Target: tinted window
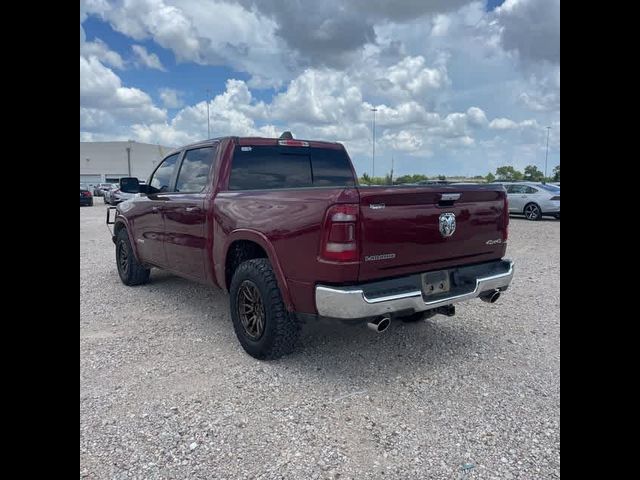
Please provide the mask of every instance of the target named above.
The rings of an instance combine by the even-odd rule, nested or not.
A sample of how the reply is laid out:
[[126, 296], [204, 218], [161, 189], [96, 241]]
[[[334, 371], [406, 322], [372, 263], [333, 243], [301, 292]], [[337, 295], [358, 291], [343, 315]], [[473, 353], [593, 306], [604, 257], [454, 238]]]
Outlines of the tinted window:
[[315, 186], [354, 186], [354, 181], [353, 174], [349, 160], [344, 150], [318, 149], [312, 149], [313, 151], [311, 159], [313, 184]]
[[304, 147], [259, 146], [237, 146], [234, 153], [229, 189], [234, 190], [297, 188], [316, 186], [354, 186], [353, 176], [348, 158], [344, 150], [339, 150]]
[[170, 182], [177, 162], [180, 154], [177, 153], [166, 158], [155, 171], [149, 184], [160, 192], [171, 191], [171, 187]]
[[530, 186], [526, 186], [525, 193], [530, 194], [537, 193], [538, 191], [537, 189]]
[[521, 185], [516, 184], [512, 185], [508, 185], [510, 186], [506, 189], [509, 194], [524, 194], [526, 190], [526, 185]]
[[213, 160], [217, 147], [211, 146], [187, 151], [179, 171], [176, 187], [176, 192], [189, 192], [198, 193], [202, 191], [206, 185]]
[[554, 192], [555, 193], [560, 191], [560, 189], [558, 186], [550, 184], [540, 184], [537, 186], [548, 191]]

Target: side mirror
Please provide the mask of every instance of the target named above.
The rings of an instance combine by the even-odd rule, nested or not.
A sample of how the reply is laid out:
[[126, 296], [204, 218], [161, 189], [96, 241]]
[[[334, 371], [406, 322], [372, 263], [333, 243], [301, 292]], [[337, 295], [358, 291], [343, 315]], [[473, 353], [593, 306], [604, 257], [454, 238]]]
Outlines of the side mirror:
[[119, 182], [121, 191], [127, 193], [140, 193], [140, 187], [139, 180], [135, 177], [122, 177]]

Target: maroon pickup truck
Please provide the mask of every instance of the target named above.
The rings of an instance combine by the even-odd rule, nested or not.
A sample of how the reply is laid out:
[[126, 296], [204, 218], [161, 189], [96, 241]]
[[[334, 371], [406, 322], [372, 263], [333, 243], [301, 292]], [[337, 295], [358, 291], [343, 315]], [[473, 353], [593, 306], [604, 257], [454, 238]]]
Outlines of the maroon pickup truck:
[[162, 268], [180, 276], [221, 288], [230, 293], [231, 318], [239, 341], [249, 354], [260, 359], [274, 359], [292, 351], [302, 322], [320, 317], [338, 321], [360, 322], [381, 333], [393, 319], [418, 320], [438, 313], [454, 315], [454, 303], [478, 297], [492, 304], [508, 286], [513, 276], [513, 262], [504, 259], [509, 223], [506, 192], [500, 185], [360, 186], [345, 147], [338, 143], [295, 140], [287, 131], [280, 139], [229, 137], [210, 140], [180, 148], [166, 157], [142, 186], [136, 178], [121, 178], [121, 191], [140, 194], [120, 204], [112, 221], [118, 273], [126, 286], [147, 283], [152, 267]]

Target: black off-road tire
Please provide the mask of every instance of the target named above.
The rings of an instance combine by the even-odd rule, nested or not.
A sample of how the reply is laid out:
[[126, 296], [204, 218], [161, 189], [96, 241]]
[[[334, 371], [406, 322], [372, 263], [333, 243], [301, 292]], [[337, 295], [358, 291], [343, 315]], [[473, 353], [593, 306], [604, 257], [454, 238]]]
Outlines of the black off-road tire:
[[123, 228], [118, 233], [116, 239], [116, 262], [119, 275], [121, 280], [125, 285], [132, 286], [144, 284], [148, 282], [150, 275], [150, 269], [146, 268], [138, 262], [132, 250], [127, 231]]
[[[279, 358], [292, 352], [300, 334], [300, 325], [294, 316], [288, 312], [282, 299], [275, 275], [268, 259], [264, 258], [258, 258], [246, 261], [240, 264], [233, 275], [230, 287], [230, 306], [231, 316], [235, 332], [242, 346], [249, 355], [261, 360], [270, 360]], [[247, 281], [257, 287], [263, 307], [264, 317], [264, 325], [263, 330], [259, 338], [253, 338], [244, 327], [240, 318], [239, 294], [240, 288]]]

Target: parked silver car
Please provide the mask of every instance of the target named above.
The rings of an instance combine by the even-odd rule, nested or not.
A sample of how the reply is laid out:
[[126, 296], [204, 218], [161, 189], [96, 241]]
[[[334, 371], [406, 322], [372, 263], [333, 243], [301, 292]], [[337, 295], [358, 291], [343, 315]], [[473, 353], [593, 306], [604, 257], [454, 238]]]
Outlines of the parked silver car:
[[555, 185], [532, 182], [496, 182], [502, 184], [505, 188], [507, 192], [510, 213], [524, 214], [528, 220], [538, 220], [543, 216], [552, 216], [560, 220], [560, 187]]
[[110, 188], [106, 189], [103, 190], [103, 199], [105, 204], [111, 204], [111, 195], [115, 190], [119, 188], [119, 184], [110, 184]]
[[[116, 205], [126, 200], [133, 198], [139, 194], [135, 193], [131, 193], [121, 192], [119, 184], [113, 184], [113, 188], [110, 190], [105, 192], [105, 196], [104, 200], [105, 204]], [[144, 181], [138, 182], [142, 185], [147, 183]]]

